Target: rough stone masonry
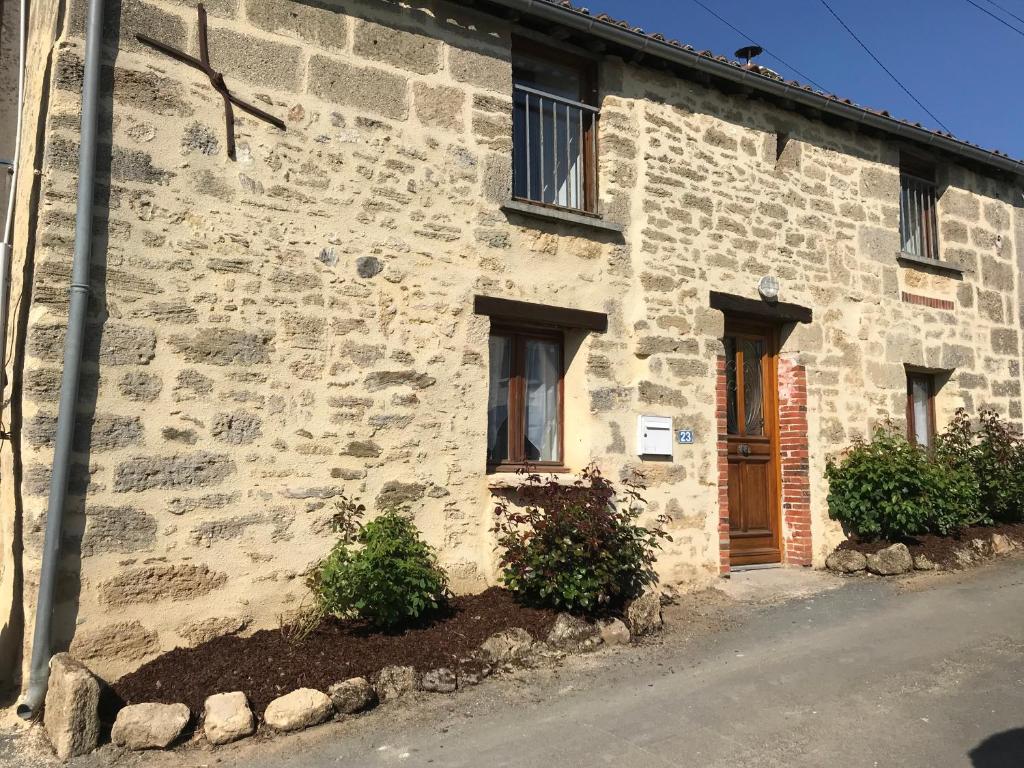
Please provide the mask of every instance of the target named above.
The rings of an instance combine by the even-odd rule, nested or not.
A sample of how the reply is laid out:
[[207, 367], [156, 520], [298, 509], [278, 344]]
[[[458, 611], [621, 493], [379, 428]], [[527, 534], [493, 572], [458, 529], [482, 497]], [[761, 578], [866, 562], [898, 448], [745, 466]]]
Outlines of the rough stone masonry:
[[[720, 560], [716, 372], [722, 350], [723, 314], [709, 306], [709, 289], [755, 298], [760, 275], [778, 276], [785, 300], [813, 308], [814, 323], [794, 326], [784, 338], [782, 360], [804, 376], [808, 455], [800, 460], [809, 498], [810, 560], [819, 565], [843, 533], [827, 519], [824, 461], [884, 418], [903, 419], [907, 364], [953, 370], [937, 401], [940, 424], [959, 406], [992, 407], [1017, 422], [1021, 417], [1019, 262], [1024, 254], [1024, 217], [1012, 184], [969, 168], [945, 166], [939, 213], [942, 258], [966, 268], [961, 279], [898, 264], [898, 146], [607, 56], [600, 61], [600, 186], [603, 217], [624, 227], [623, 235], [570, 223], [543, 222], [499, 208], [510, 197], [512, 22], [445, 2], [234, 0], [209, 2], [211, 59], [238, 95], [287, 120], [285, 133], [236, 112], [238, 163], [226, 159], [221, 100], [201, 74], [137, 44], [136, 32], [195, 52], [195, 9], [174, 0], [124, 0], [109, 40], [90, 321], [57, 611], [59, 638], [102, 676], [113, 679], [159, 653], [224, 633], [273, 626], [305, 596], [302, 574], [330, 549], [333, 502], [344, 494], [369, 504], [407, 504], [460, 591], [478, 590], [498, 579], [486, 468], [488, 319], [473, 313], [473, 296], [482, 294], [608, 313], [608, 333], [571, 333], [565, 384], [566, 463], [574, 469], [596, 460], [608, 474], [647, 473], [651, 514], [669, 513], [673, 538], [657, 563], [664, 580], [698, 585], [717, 577]], [[42, 125], [38, 203], [22, 198], [34, 248], [19, 251], [15, 296], [24, 311], [13, 318], [19, 385], [4, 414], [20, 416], [20, 472], [3, 464], [4, 601], [33, 617], [60, 375], [74, 219], [85, 3], [74, 0], [46, 53], [53, 65], [31, 70]], [[665, 414], [696, 438], [670, 462], [642, 462], [632, 442], [638, 413]], [[16, 594], [12, 575], [15, 519], [22, 525], [24, 583]], [[939, 300], [937, 307], [904, 302], [903, 292]]]

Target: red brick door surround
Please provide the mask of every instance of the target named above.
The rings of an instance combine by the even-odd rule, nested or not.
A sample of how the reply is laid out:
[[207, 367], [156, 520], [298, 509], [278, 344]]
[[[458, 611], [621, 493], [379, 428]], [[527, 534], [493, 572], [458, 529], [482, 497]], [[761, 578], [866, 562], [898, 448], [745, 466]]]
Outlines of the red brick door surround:
[[[790, 565], [811, 566], [811, 533], [806, 368], [791, 354], [780, 354], [778, 359], [779, 457], [781, 480], [782, 540], [782, 563]], [[718, 357], [716, 369], [716, 418], [718, 434], [719, 565], [720, 575], [730, 574], [730, 552], [727, 423], [726, 361], [724, 355]]]

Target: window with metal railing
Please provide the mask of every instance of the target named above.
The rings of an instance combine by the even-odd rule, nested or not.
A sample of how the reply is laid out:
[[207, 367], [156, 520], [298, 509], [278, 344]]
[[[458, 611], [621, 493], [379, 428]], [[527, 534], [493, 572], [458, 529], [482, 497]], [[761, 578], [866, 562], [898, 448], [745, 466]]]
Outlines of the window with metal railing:
[[532, 43], [518, 42], [513, 66], [513, 197], [519, 200], [597, 215], [597, 129], [599, 110], [595, 103], [594, 71], [590, 63], [559, 54]]
[[916, 257], [939, 260], [937, 217], [936, 213], [937, 193], [933, 170], [919, 161], [905, 158], [901, 161], [900, 229], [901, 249], [905, 253]]

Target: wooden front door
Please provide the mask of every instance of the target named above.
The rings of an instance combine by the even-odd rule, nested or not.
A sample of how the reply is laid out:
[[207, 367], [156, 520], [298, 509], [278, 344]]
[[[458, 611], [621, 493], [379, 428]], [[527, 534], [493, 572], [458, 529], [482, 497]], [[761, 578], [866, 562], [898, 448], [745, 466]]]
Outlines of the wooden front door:
[[733, 566], [780, 562], [780, 483], [778, 457], [778, 418], [777, 329], [752, 322], [727, 320], [725, 337], [727, 414], [728, 504], [730, 527], [730, 561]]

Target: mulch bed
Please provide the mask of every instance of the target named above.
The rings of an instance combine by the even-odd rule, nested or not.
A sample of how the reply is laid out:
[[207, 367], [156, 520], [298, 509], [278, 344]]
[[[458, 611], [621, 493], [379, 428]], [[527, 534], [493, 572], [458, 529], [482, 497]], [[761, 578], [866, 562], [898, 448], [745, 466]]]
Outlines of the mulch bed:
[[[944, 537], [932, 534], [908, 538], [901, 540], [914, 556], [922, 554], [934, 563], [946, 569], [953, 569], [964, 567], [955, 554], [975, 539], [990, 541], [993, 534], [1002, 534], [1024, 548], [1024, 524], [1000, 524], [1002, 525], [969, 527], [957, 535]], [[874, 553], [894, 543], [886, 540], [862, 541], [852, 537], [839, 545], [837, 549], [858, 551], [866, 555]]]
[[420, 673], [441, 667], [455, 668], [494, 633], [516, 627], [525, 629], [536, 639], [545, 639], [555, 623], [556, 612], [522, 607], [507, 590], [492, 588], [480, 594], [453, 598], [444, 614], [427, 625], [396, 634], [384, 634], [372, 630], [362, 622], [328, 619], [304, 639], [290, 642], [279, 629], [259, 631], [248, 637], [224, 636], [190, 649], [177, 648], [151, 661], [111, 685], [112, 697], [105, 709], [146, 702], [186, 703], [194, 714], [202, 712], [205, 697], [217, 693], [243, 690], [259, 717], [272, 700], [303, 686], [324, 691], [332, 684], [357, 676], [373, 681], [380, 669], [390, 665], [414, 666]]

